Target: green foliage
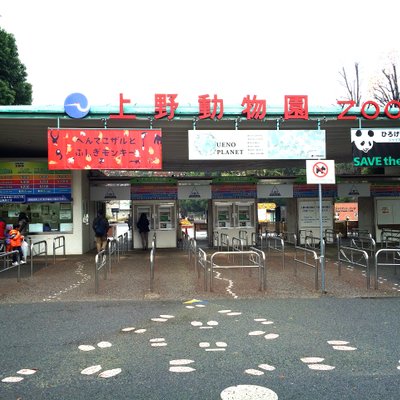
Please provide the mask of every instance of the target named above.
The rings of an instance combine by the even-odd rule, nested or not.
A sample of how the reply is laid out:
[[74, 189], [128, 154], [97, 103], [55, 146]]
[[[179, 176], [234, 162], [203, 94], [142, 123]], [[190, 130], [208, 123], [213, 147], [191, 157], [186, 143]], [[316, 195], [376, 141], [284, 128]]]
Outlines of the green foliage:
[[25, 66], [20, 62], [17, 48], [14, 36], [8, 33], [4, 30], [0, 28], [0, 105], [29, 105], [32, 101], [32, 85], [26, 81], [27, 75]]

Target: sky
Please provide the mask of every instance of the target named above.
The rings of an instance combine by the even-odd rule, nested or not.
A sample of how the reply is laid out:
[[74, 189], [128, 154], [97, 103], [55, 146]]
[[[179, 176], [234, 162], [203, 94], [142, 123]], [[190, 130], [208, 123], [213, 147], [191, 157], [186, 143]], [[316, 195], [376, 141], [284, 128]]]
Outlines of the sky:
[[198, 105], [198, 95], [216, 95], [224, 100], [225, 105], [240, 106], [243, 98], [248, 95], [267, 100], [267, 106], [283, 107], [285, 95], [308, 95], [309, 106], [331, 106], [347, 95], [339, 73], [344, 66], [348, 74], [353, 77], [355, 61], [360, 65], [363, 100], [371, 100], [372, 96], [367, 92], [370, 82], [393, 57], [398, 57], [398, 17], [400, 13], [400, 2], [378, 2], [370, 0], [337, 0], [333, 1], [297, 0], [274, 1], [260, 0], [70, 0], [66, 2], [51, 0], [0, 0], [0, 27], [15, 36], [20, 60], [26, 67], [28, 75], [27, 79], [33, 86], [33, 105], [63, 105], [66, 97], [73, 92], [85, 93], [91, 105], [118, 105], [120, 92], [134, 104], [153, 105], [155, 94], [178, 94], [179, 105]]

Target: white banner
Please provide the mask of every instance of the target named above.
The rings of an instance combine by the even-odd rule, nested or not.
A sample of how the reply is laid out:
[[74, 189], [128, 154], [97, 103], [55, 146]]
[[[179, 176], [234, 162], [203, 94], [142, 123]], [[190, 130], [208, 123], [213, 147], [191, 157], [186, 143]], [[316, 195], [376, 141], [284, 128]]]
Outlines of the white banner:
[[326, 151], [325, 130], [220, 130], [216, 131], [202, 130], [188, 130], [189, 160], [236, 160], [259, 159], [321, 159], [325, 158]]

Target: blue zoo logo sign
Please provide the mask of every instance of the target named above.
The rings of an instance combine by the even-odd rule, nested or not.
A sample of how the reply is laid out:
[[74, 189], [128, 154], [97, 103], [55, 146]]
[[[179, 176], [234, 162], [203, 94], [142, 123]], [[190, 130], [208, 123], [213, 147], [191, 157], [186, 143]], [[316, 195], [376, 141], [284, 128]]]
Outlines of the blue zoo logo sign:
[[72, 118], [78, 119], [83, 118], [88, 114], [90, 110], [90, 106], [86, 96], [80, 93], [71, 93], [65, 100], [64, 105], [64, 109], [67, 115]]

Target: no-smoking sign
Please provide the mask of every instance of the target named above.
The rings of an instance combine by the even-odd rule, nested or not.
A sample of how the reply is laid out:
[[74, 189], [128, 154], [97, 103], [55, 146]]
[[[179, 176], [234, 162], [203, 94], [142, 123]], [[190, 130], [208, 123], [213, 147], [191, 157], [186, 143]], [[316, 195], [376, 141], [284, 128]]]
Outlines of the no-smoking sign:
[[334, 160], [306, 160], [306, 166], [307, 184], [335, 184], [335, 169]]

